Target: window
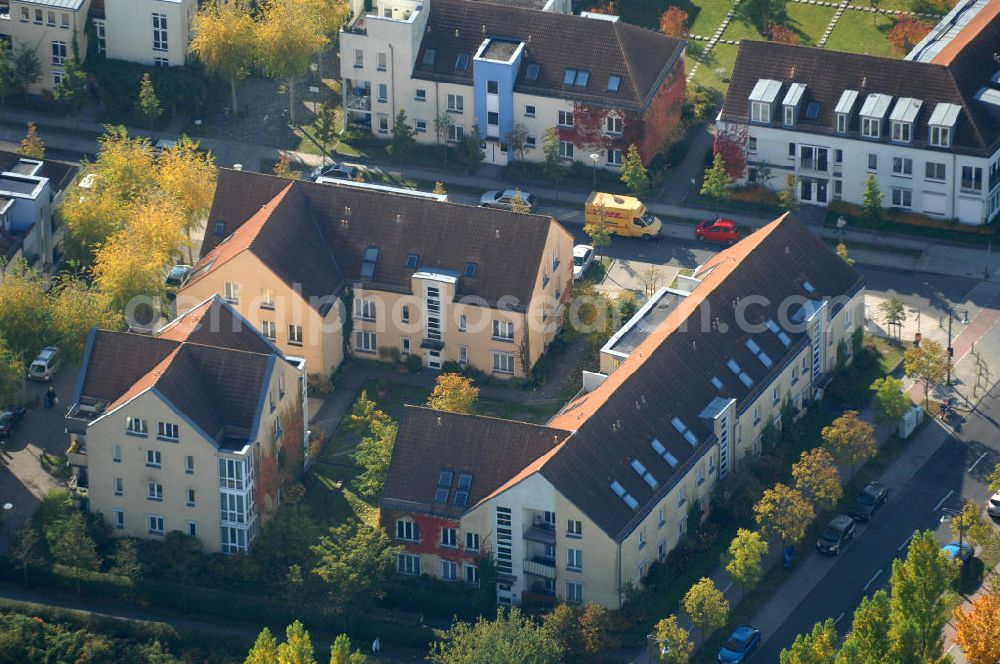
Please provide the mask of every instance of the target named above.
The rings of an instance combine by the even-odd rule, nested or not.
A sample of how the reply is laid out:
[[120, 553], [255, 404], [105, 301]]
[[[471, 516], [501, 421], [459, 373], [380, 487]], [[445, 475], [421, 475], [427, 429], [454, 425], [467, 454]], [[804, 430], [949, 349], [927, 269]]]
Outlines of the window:
[[680, 485], [678, 496], [678, 507], [682, 506], [686, 504], [687, 498], [686, 491], [686, 487]]
[[468, 364], [468, 347], [463, 345], [458, 347], [459, 353], [458, 357], [458, 361], [460, 365], [465, 366]]
[[145, 436], [148, 434], [147, 424], [144, 419], [132, 417], [126, 417], [126, 433], [134, 435]]
[[412, 521], [400, 519], [396, 524], [396, 539], [415, 542], [419, 540], [418, 533], [418, 527], [416, 523]]
[[606, 132], [610, 134], [621, 134], [623, 131], [623, 118], [619, 117], [608, 116], [606, 123]]
[[964, 191], [971, 191], [980, 192], [982, 189], [982, 167], [962, 166], [961, 189]]
[[154, 66], [160, 68], [166, 68], [170, 66], [170, 62], [168, 58], [158, 57], [154, 57]]
[[574, 117], [572, 111], [558, 111], [558, 121], [557, 123], [559, 126], [570, 127], [574, 126]]
[[266, 310], [275, 310], [275, 299], [273, 290], [268, 288], [262, 288], [260, 294], [260, 308]]
[[402, 574], [411, 575], [420, 575], [420, 560], [419, 556], [410, 554], [400, 553], [397, 559], [397, 571]]
[[525, 105], [524, 115], [525, 117], [534, 118], [536, 114], [536, 109], [534, 105]]
[[114, 480], [114, 496], [123, 496], [123, 479], [117, 476]]
[[877, 171], [877, 155], [873, 153], [869, 153], [868, 156], [868, 167], [867, 167], [869, 171]]
[[368, 298], [354, 299], [354, 317], [358, 319], [369, 321], [376, 321], [376, 303], [374, 299]]
[[612, 74], [614, 75], [609, 75], [607, 83], [607, 91], [617, 92], [620, 86], [621, 80], [621, 76]]
[[51, 10], [47, 12], [46, 25], [54, 27], [56, 25], [55, 12]]
[[487, 94], [491, 94], [495, 95], [499, 93], [499, 86], [498, 81], [492, 80], [487, 80]]
[[881, 119], [877, 118], [864, 117], [862, 120], [862, 136], [869, 138], [879, 138], [880, 136]]
[[925, 180], [945, 181], [946, 177], [946, 164], [942, 163], [928, 162], [925, 165]]
[[458, 330], [464, 332], [467, 330], [467, 316], [464, 314], [460, 314], [458, 322]]
[[429, 48], [425, 50], [422, 60], [422, 64], [428, 66], [433, 67], [435, 63], [436, 59], [436, 49], [432, 48]]
[[464, 138], [464, 127], [460, 125], [448, 125], [448, 133], [447, 140], [450, 142], [461, 142]]
[[43, 13], [41, 9], [34, 9], [34, 23], [40, 25], [43, 23]]
[[891, 193], [892, 207], [908, 208], [912, 208], [912, 190], [906, 189], [893, 188]]
[[54, 41], [51, 43], [52, 65], [63, 66], [66, 60], [67, 52], [66, 42], [60, 41]]
[[152, 535], [157, 535], [162, 536], [164, 533], [164, 519], [162, 516], [148, 515], [148, 533]]
[[455, 113], [464, 113], [464, 99], [463, 95], [449, 94], [447, 96], [447, 111]]
[[93, 23], [95, 27], [97, 52], [98, 54], [102, 54], [106, 53], [106, 25], [104, 20], [93, 19]]
[[469, 59], [469, 55], [466, 53], [459, 53], [456, 57], [454, 69], [458, 71], [465, 71], [467, 68]]
[[457, 563], [450, 561], [441, 561], [442, 575], [441, 579], [451, 581], [456, 580], [457, 576]]
[[271, 340], [275, 340], [276, 336], [276, 323], [273, 321], [261, 320], [261, 330], [263, 335], [267, 338]]
[[377, 352], [377, 346], [376, 335], [374, 332], [360, 331], [355, 331], [355, 350], [360, 352], [371, 353]]
[[147, 499], [154, 501], [162, 501], [163, 497], [163, 489], [162, 485], [154, 482], [149, 482], [147, 485]]
[[197, 537], [197, 523], [192, 521], [187, 521], [187, 534], [192, 537]]
[[786, 105], [784, 108], [784, 124], [788, 126], [794, 125], [795, 115], [795, 106]]
[[583, 602], [583, 584], [578, 582], [567, 582], [566, 587], [566, 601], [569, 603], [579, 604]]
[[893, 157], [892, 173], [897, 176], [910, 177], [912, 176], [912, 159], [907, 158]]
[[173, 423], [163, 422], [158, 422], [158, 427], [157, 434], [158, 438], [177, 441], [178, 437], [178, 425]]
[[930, 126], [930, 145], [936, 147], [941, 147], [946, 148], [950, 146], [950, 128], [941, 126]]
[[590, 73], [586, 70], [580, 70], [568, 68], [564, 72], [563, 85], [570, 86], [586, 87], [588, 83]]
[[21, 16], [20, 18], [21, 22], [28, 22], [30, 19], [30, 12], [29, 8], [25, 7], [21, 7], [21, 13], [20, 11]]
[[242, 527], [223, 526], [220, 531], [221, 533], [221, 548], [224, 553], [235, 553], [247, 550], [247, 531]]
[[415, 120], [415, 131], [418, 133], [426, 133], [427, 129], [427, 122], [424, 120]]
[[567, 537], [578, 539], [582, 537], [582, 522], [579, 520], [567, 520], [567, 529], [566, 533]]
[[796, 155], [796, 143], [788, 143], [788, 156], [790, 159], [794, 159]]
[[219, 459], [219, 466], [220, 488], [224, 488], [242, 490], [244, 486], [244, 463], [236, 459]]
[[426, 89], [416, 89], [415, 92], [415, 101], [422, 102], [426, 101]]
[[152, 13], [153, 35], [153, 50], [165, 51], [168, 50], [167, 23], [167, 19], [166, 14]]
[[120, 463], [122, 456], [121, 445], [116, 443], [113, 447], [113, 462]]
[[892, 141], [908, 143], [911, 141], [912, 128], [912, 124], [908, 122], [891, 122]]
[[751, 122], [768, 123], [771, 121], [770, 114], [770, 104], [763, 102], [753, 101], [750, 103], [751, 113]]
[[836, 131], [839, 133], [846, 133], [848, 129], [848, 115], [841, 113], [836, 115]]
[[125, 523], [125, 514], [124, 510], [117, 508], [114, 509], [115, 523], [115, 529], [124, 529]]
[[387, 84], [379, 83], [377, 86], [377, 101], [383, 103], [387, 103], [388, 88]]
[[224, 492], [220, 494], [221, 500], [221, 508], [220, 512], [222, 521], [233, 523], [245, 523], [246, 519], [244, 497], [243, 495]]
[[238, 283], [230, 282], [225, 282], [224, 287], [224, 299], [231, 304], [239, 304], [239, 292], [240, 288]]
[[606, 152], [606, 160], [608, 165], [617, 166], [622, 166], [623, 156], [622, 151], [618, 149], [611, 149], [609, 148]]
[[407, 337], [401, 337], [401, 351], [404, 356], [409, 355], [410, 351], [410, 339]]
[[525, 149], [536, 149], [536, 137], [530, 135], [526, 137], [525, 145]]
[[564, 141], [559, 141], [559, 154], [562, 159], [572, 160], [574, 155], [574, 146], [572, 142]]
[[514, 353], [496, 352], [492, 352], [492, 367], [494, 373], [507, 374], [514, 374]]
[[646, 545], [646, 540], [645, 531], [644, 529], [639, 531], [638, 549], [643, 549]]
[[288, 325], [288, 343], [291, 345], [301, 346], [303, 342], [302, 327], [301, 325]]
[[466, 549], [469, 551], [478, 551], [480, 546], [480, 539], [478, 533], [466, 533]]
[[363, 68], [364, 64], [364, 53], [362, 49], [355, 49], [354, 54], [354, 68]]
[[387, 54], [384, 52], [378, 52], [377, 55], [377, 62], [376, 69], [383, 72], [387, 70]]
[[759, 425], [761, 421], [759, 405], [755, 405], [753, 409], [753, 423], [755, 427]]
[[388, 116], [380, 114], [378, 117], [378, 133], [383, 134], [387, 134], [389, 130], [388, 129]]
[[479, 571], [478, 567], [471, 565], [464, 565], [465, 575], [465, 581], [471, 585], [478, 586], [479, 582]]
[[53, 85], [56, 89], [62, 84], [64, 76], [64, 72], [56, 70], [52, 72], [53, 76]]
[[511, 341], [514, 337], [514, 327], [513, 322], [507, 321], [493, 320], [493, 338], [498, 339]]
[[582, 549], [567, 548], [567, 569], [575, 571], [582, 571]]
[[441, 528], [441, 544], [446, 547], [453, 548], [457, 548], [457, 530], [454, 528]]
[[778, 405], [781, 399], [780, 392], [780, 388], [776, 386], [772, 391], [772, 405]]
[[187, 489], [187, 506], [192, 507], [196, 506], [196, 494], [194, 489]]
[[60, 27], [64, 29], [70, 29], [70, 21], [69, 14], [65, 12], [61, 13], [61, 20]]
[[487, 126], [499, 126], [499, 112], [487, 111]]
[[185, 457], [185, 472], [188, 474], [194, 474], [194, 457], [189, 455]]
[[804, 145], [800, 147], [800, 166], [802, 169], [825, 172], [828, 170], [828, 154], [829, 150], [827, 148]]

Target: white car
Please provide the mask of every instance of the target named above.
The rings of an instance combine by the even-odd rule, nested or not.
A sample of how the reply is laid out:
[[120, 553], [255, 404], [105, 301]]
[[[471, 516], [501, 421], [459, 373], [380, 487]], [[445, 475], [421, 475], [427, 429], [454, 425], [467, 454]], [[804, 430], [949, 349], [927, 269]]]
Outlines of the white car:
[[355, 180], [359, 172], [355, 167], [343, 164], [331, 163], [333, 164], [322, 165], [314, 168], [310, 175], [313, 181], [320, 177], [344, 180]]
[[1000, 491], [991, 496], [987, 503], [987, 513], [993, 518], [1000, 519]]
[[594, 247], [589, 245], [576, 245], [573, 250], [573, 276], [575, 280], [580, 279], [585, 273], [592, 263], [594, 258]]

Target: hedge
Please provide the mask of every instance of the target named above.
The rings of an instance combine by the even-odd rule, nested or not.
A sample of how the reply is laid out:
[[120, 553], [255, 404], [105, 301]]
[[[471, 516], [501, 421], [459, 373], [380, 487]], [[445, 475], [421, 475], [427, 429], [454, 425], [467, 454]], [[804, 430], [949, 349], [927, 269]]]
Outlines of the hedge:
[[99, 100], [108, 121], [130, 124], [145, 124], [137, 109], [141, 81], [145, 73], [149, 73], [157, 96], [164, 111], [156, 123], [161, 126], [182, 109], [194, 114], [201, 108], [209, 91], [209, 80], [202, 65], [198, 62], [175, 67], [157, 67], [101, 57], [86, 60], [85, 68], [92, 74]]
[[[976, 225], [964, 224], [954, 220], [936, 219], [912, 212], [906, 212], [891, 208], [882, 210], [880, 214], [881, 220], [886, 223], [963, 233], [971, 235], [992, 236], [996, 235], [1000, 229], [997, 225]], [[844, 216], [849, 222], [864, 223], [865, 214], [862, 206], [842, 201], [831, 201], [828, 206], [828, 216], [834, 220], [839, 216]]]

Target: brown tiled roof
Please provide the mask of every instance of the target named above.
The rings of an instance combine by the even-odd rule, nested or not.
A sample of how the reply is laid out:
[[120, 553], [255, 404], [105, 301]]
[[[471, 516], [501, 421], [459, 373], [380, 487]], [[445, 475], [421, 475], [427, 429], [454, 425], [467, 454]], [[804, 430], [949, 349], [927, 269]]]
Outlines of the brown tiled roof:
[[[779, 43], [742, 40], [722, 112], [722, 118], [729, 121], [748, 122], [749, 95], [759, 79], [779, 80], [783, 84], [779, 100], [793, 81], [807, 85], [800, 107], [803, 111], [813, 100], [821, 105], [816, 121], [807, 120], [801, 112], [793, 130], [832, 135], [835, 125], [834, 111], [844, 89], [860, 91], [852, 116], [851, 132], [855, 135], [859, 128], [858, 111], [868, 93], [881, 93], [897, 98], [912, 97], [923, 101], [915, 126], [914, 145], [919, 147], [927, 144], [927, 122], [937, 103], [953, 103], [962, 108], [953, 139], [955, 151], [979, 154], [991, 153], [1000, 140], [1000, 123], [971, 97], [987, 82], [995, 67], [985, 66], [986, 58], [957, 59], [950, 68], [937, 64], [903, 60]], [[887, 130], [882, 140], [889, 140]]]
[[260, 334], [253, 325], [246, 321], [243, 317], [216, 294], [184, 313], [156, 332], [158, 338], [227, 348], [267, 354], [275, 351], [280, 355], [281, 351]]
[[176, 349], [177, 343], [146, 335], [120, 333], [96, 329], [92, 334], [81, 371], [82, 382], [79, 396], [85, 396], [111, 404], [125, 394]]
[[[490, 494], [568, 436], [568, 432], [543, 426], [482, 416], [461, 415], [415, 406], [406, 406], [400, 422], [381, 502], [383, 508], [434, 513], [449, 516], [457, 516]], [[464, 472], [473, 476], [466, 507], [454, 505], [458, 478]], [[447, 503], [433, 502], [441, 470], [453, 472]]]
[[[515, 92], [608, 104], [616, 107], [644, 110], [672, 67], [680, 61], [686, 42], [621, 21], [610, 21], [467, 0], [434, 0], [430, 5], [430, 13], [413, 74], [413, 78], [472, 84], [473, 58], [485, 38], [512, 39], [526, 43]], [[563, 85], [563, 74], [567, 67], [591, 72], [587, 88]], [[540, 64], [538, 81], [527, 81], [523, 76], [529, 62]], [[468, 54], [469, 64], [465, 71], [455, 71], [456, 56], [461, 53]], [[618, 92], [607, 91], [609, 75], [623, 77]], [[424, 65], [424, 53], [431, 48], [436, 50], [434, 65]]]
[[[475, 277], [460, 277], [456, 296], [479, 296], [492, 306], [504, 297], [514, 297], [522, 307], [529, 303], [550, 229], [566, 232], [551, 218], [350, 188], [303, 182], [292, 183], [274, 176], [222, 169], [207, 227], [211, 232], [216, 222], [222, 222], [232, 237], [224, 243], [207, 233], [199, 266], [206, 266], [214, 257], [217, 265], [234, 252], [251, 248], [269, 268], [290, 282], [304, 279], [304, 293], [336, 294], [343, 283], [360, 283], [408, 293], [415, 268], [406, 267], [408, 254], [418, 255], [418, 268], [446, 269], [462, 275], [466, 263], [477, 263]], [[361, 282], [361, 268], [367, 248], [375, 246], [380, 250], [372, 279]]]

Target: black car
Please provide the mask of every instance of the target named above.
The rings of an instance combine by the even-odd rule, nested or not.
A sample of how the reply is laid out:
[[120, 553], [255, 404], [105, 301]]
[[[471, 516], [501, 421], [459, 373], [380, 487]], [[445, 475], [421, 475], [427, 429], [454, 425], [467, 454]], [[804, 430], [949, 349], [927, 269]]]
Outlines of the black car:
[[872, 482], [865, 487], [854, 503], [849, 512], [850, 516], [859, 521], [866, 522], [870, 521], [876, 511], [884, 504], [888, 497], [889, 493], [889, 488], [877, 482]]
[[26, 409], [22, 406], [12, 406], [0, 411], [0, 438], [7, 438], [12, 435], [16, 426], [24, 417], [26, 413]]
[[850, 516], [844, 515], [838, 515], [832, 519], [824, 530], [816, 544], [817, 549], [820, 553], [828, 555], [837, 555], [845, 544], [856, 535], [856, 527], [854, 521]]

